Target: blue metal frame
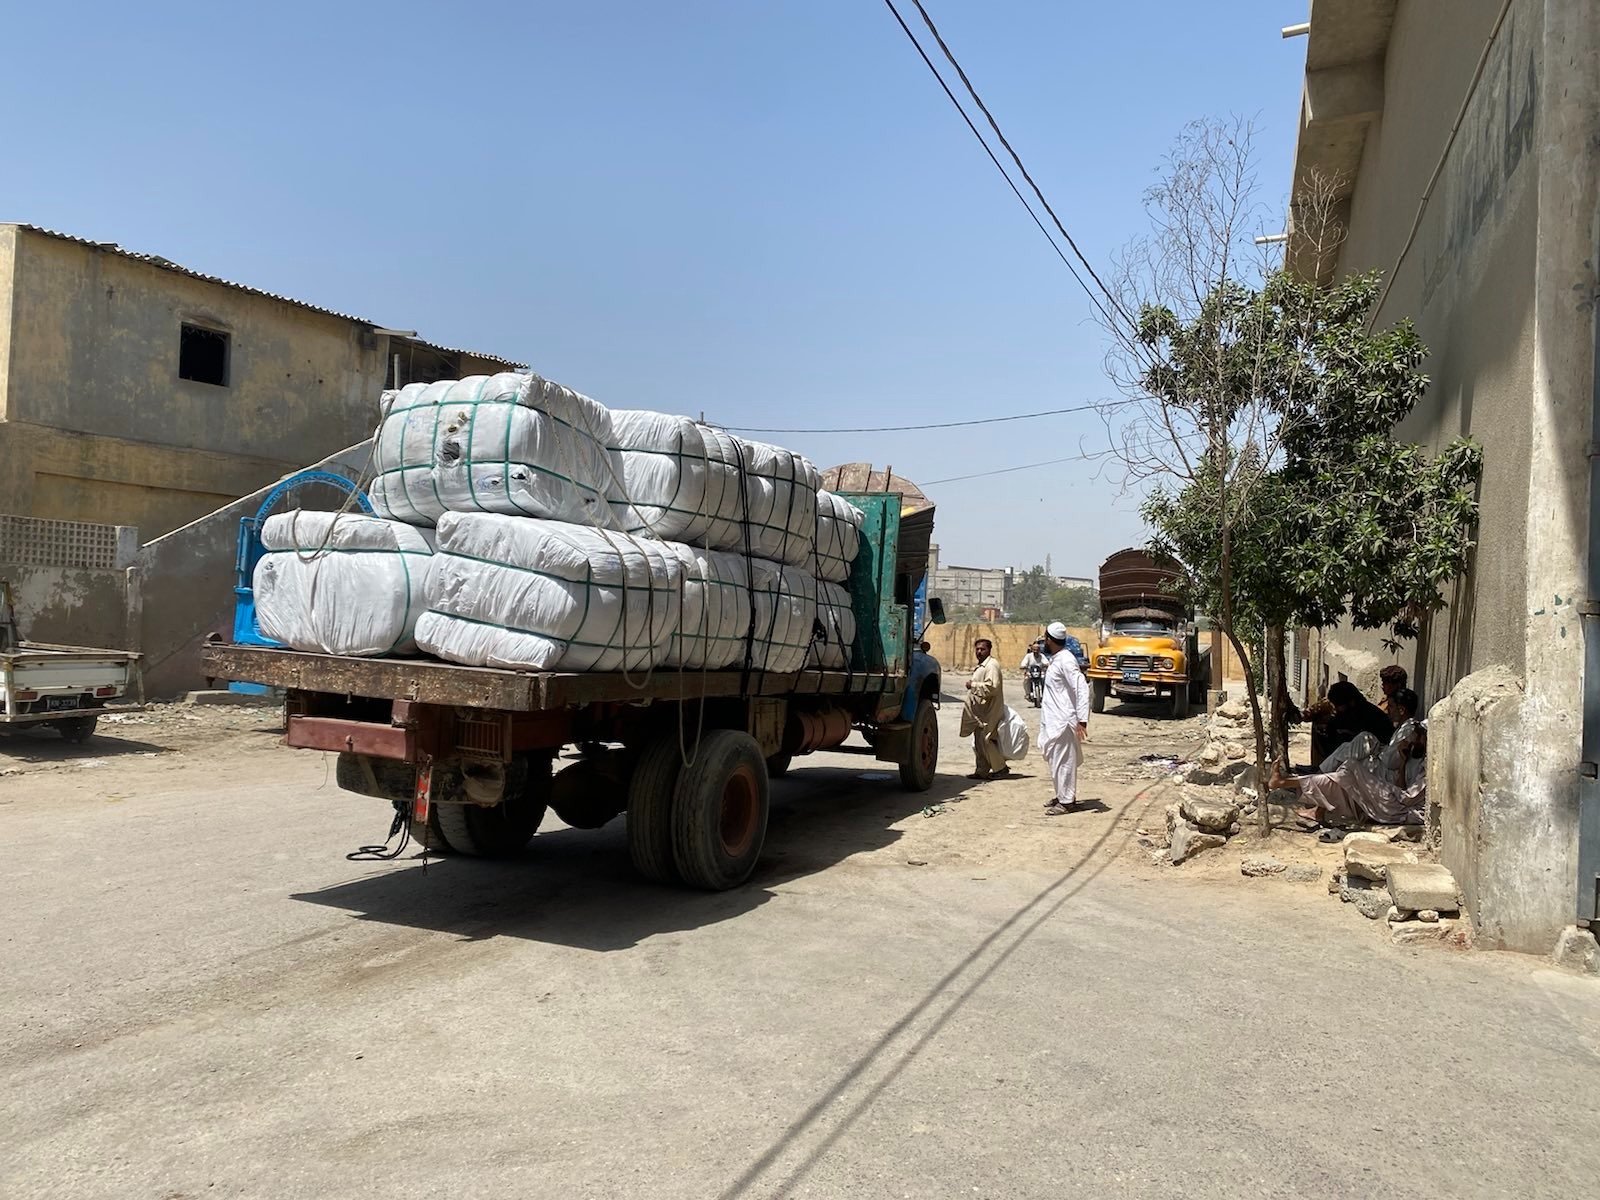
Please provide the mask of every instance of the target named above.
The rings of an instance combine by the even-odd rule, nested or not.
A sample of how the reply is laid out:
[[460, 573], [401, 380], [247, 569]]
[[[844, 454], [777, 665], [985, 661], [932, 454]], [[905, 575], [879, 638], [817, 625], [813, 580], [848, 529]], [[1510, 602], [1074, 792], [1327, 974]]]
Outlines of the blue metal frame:
[[375, 515], [370, 501], [354, 482], [344, 476], [324, 470], [306, 470], [284, 478], [269, 492], [254, 517], [241, 518], [238, 536], [236, 555], [235, 611], [233, 641], [239, 644], [274, 647], [282, 644], [262, 635], [258, 628], [253, 589], [253, 572], [264, 551], [260, 536], [261, 528], [272, 509], [290, 492], [302, 486], [325, 485], [352, 497], [365, 515]]

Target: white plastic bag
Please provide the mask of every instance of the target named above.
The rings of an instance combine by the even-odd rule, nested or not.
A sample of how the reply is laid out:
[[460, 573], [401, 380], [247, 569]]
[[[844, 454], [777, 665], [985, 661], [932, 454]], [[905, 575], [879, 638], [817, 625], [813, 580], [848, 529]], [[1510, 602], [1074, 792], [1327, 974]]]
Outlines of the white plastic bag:
[[1029, 752], [1031, 739], [1026, 724], [1017, 711], [1008, 705], [1003, 719], [999, 724], [997, 732], [997, 741], [1003, 757], [1008, 761], [1018, 761], [1026, 758]]
[[446, 511], [502, 513], [614, 528], [612, 505], [622, 486], [609, 446], [613, 438], [609, 411], [594, 400], [531, 373], [506, 373], [407, 386], [383, 395], [383, 417], [374, 436], [373, 479], [367, 491], [377, 513], [414, 524], [433, 525]]
[[743, 548], [739, 449], [732, 435], [681, 416], [638, 410], [612, 411], [613, 447], [623, 482], [623, 501], [613, 502], [619, 525], [625, 531], [732, 552]]
[[856, 620], [849, 592], [842, 585], [819, 581], [817, 623], [821, 631], [814, 644], [810, 665], [837, 670], [847, 669], [850, 665], [856, 634]]
[[374, 656], [415, 653], [414, 630], [427, 605], [426, 592], [432, 554], [427, 534], [409, 525], [363, 514], [297, 511], [270, 516], [261, 528], [265, 551], [252, 576], [258, 627], [265, 636], [298, 650], [353, 656]]
[[719, 670], [742, 664], [750, 624], [751, 602], [746, 561], [737, 554], [702, 550], [676, 543], [670, 545], [684, 561], [683, 610], [679, 627], [673, 631], [665, 662], [669, 666], [691, 669]]
[[579, 525], [499, 515], [445, 513], [438, 522], [438, 547], [428, 585], [428, 612], [417, 622], [417, 643], [424, 650], [451, 661], [480, 666], [581, 671], [643, 670], [662, 663], [681, 618], [685, 560], [680, 546]]
[[823, 581], [842, 584], [849, 580], [852, 566], [860, 547], [860, 531], [865, 515], [848, 501], [822, 488], [818, 494], [816, 552], [816, 575]]

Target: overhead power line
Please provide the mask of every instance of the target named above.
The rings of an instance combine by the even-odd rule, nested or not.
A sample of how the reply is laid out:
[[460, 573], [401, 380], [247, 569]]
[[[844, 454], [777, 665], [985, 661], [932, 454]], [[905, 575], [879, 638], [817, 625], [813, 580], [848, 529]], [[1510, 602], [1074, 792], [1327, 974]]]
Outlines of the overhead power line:
[[988, 471], [921, 482], [919, 486], [925, 488], [938, 485], [983, 478], [1072, 462], [1092, 460], [1103, 456], [1099, 454], [1090, 454], [1086, 453]]
[[1089, 411], [1098, 411], [1111, 407], [1116, 407], [1123, 402], [1108, 401], [1006, 416], [981, 418], [969, 420], [914, 425], [838, 428], [775, 428], [724, 426], [730, 432], [792, 435], [805, 434], [847, 434], [897, 432], [912, 432], [976, 426], [1019, 421]]
[[886, 5], [911, 43], [971, 132], [1047, 241], [1081, 288], [1108, 323], [1114, 323], [1112, 316], [1082, 277], [1051, 234], [963, 107], [894, 4], [893, 0], [885, 0]]
[[1006, 137], [995, 118], [939, 31], [921, 0], [912, 0], [928, 29], [995, 134], [1068, 246], [1112, 306], [1127, 324], [1130, 331], [1137, 331], [1137, 324], [1123, 309], [1115, 296], [1100, 277], [1068, 231], [1025, 166], [1020, 156]]

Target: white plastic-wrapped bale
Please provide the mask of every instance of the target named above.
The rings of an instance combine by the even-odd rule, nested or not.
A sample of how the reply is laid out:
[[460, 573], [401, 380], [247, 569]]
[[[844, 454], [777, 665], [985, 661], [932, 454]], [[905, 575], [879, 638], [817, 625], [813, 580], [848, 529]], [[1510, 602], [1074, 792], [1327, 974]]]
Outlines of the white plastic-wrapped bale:
[[752, 665], [755, 669], [779, 673], [796, 672], [805, 665], [812, 643], [817, 612], [817, 582], [809, 570], [760, 559], [750, 561], [753, 582], [754, 626]]
[[819, 579], [831, 583], [845, 583], [849, 578], [852, 566], [860, 547], [860, 532], [864, 519], [863, 513], [848, 501], [822, 488], [818, 493], [815, 570]]
[[821, 636], [815, 643], [811, 664], [828, 669], [844, 670], [850, 666], [856, 631], [856, 620], [849, 592], [842, 585], [819, 581], [817, 621], [821, 628]]
[[743, 549], [743, 504], [740, 486], [740, 450], [733, 436], [685, 417], [641, 410], [614, 410], [611, 414], [614, 448], [626, 501], [613, 503], [619, 525], [626, 531], [723, 550]]
[[297, 511], [269, 516], [260, 533], [265, 551], [255, 567], [252, 581], [259, 630], [267, 637], [298, 650], [353, 656], [378, 656], [415, 653], [414, 629], [426, 606], [432, 551], [426, 533], [408, 524], [361, 514]]
[[734, 553], [703, 550], [678, 543], [672, 545], [685, 563], [682, 618], [679, 628], [674, 631], [665, 662], [670, 666], [694, 669], [718, 670], [741, 664], [750, 624], [751, 604], [746, 560]]
[[768, 444], [743, 440], [683, 417], [640, 410], [621, 410], [612, 413], [613, 439], [625, 496], [614, 501], [619, 525], [630, 531], [792, 565], [806, 565], [813, 554], [816, 536], [818, 471], [804, 456]]
[[446, 513], [438, 522], [438, 548], [429, 585], [429, 611], [418, 621], [416, 636], [421, 648], [447, 660], [478, 666], [601, 672], [643, 670], [662, 663], [680, 621], [684, 559], [672, 544], [571, 524], [498, 515]]
[[594, 400], [531, 373], [502, 373], [407, 386], [385, 394], [373, 449], [374, 477], [367, 491], [377, 513], [414, 524], [433, 525], [446, 511], [503, 513], [613, 528], [611, 502], [618, 488], [616, 467], [607, 448], [612, 439], [609, 411]]
[[749, 543], [719, 547], [747, 552], [756, 558], [809, 568], [815, 551], [819, 473], [804, 456], [768, 444], [737, 439], [742, 460]]

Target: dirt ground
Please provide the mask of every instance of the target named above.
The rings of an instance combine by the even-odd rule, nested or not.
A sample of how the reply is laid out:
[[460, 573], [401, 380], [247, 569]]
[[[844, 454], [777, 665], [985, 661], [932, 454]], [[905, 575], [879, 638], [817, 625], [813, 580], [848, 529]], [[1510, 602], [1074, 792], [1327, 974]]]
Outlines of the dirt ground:
[[[941, 715], [940, 775], [930, 792], [912, 797], [897, 790], [894, 765], [877, 762], [857, 737], [835, 752], [800, 758], [777, 794], [790, 801], [774, 816], [775, 828], [804, 825], [807, 807], [828, 805], [830, 786], [880, 783], [886, 796], [879, 818], [887, 819], [895, 860], [972, 873], [1051, 870], [1092, 843], [1136, 879], [1172, 874], [1219, 884], [1238, 884], [1248, 893], [1280, 904], [1285, 890], [1326, 902], [1326, 885], [1243, 879], [1238, 868], [1242, 858], [1268, 853], [1287, 863], [1313, 863], [1329, 874], [1339, 862], [1339, 847], [1281, 827], [1262, 840], [1251, 820], [1228, 844], [1174, 868], [1140, 834], [1164, 830], [1164, 810], [1180, 796], [1168, 765], [1139, 761], [1146, 756], [1189, 758], [1205, 744], [1205, 716], [1173, 721], [1148, 705], [1113, 702], [1092, 720], [1079, 783], [1085, 811], [1057, 818], [1041, 811], [1054, 792], [1047, 767], [1038, 752], [1038, 710], [1010, 698], [1027, 723], [1034, 746], [1006, 779], [979, 784], [965, 779], [974, 766], [970, 741], [957, 738], [960, 704], [954, 693], [945, 695]], [[281, 708], [274, 706], [202, 706], [166, 702], [141, 713], [106, 718], [86, 746], [71, 746], [50, 730], [0, 736], [0, 778], [24, 776], [46, 791], [98, 786], [112, 803], [134, 793], [147, 778], [171, 779], [176, 772], [203, 772], [222, 790], [282, 765]], [[820, 853], [845, 857], [884, 850], [881, 836], [868, 836], [866, 846], [848, 844], [864, 830], [847, 822], [835, 844], [815, 847]], [[327, 787], [333, 789], [331, 754], [322, 763]], [[380, 803], [372, 803], [374, 825], [387, 821]], [[1231, 789], [1211, 789], [1216, 796], [1237, 796]], [[563, 828], [552, 814], [545, 829]]]
[[[171, 1200], [442, 1195], [685, 1199], [1034, 1197], [1575, 1194], [1600, 1173], [1600, 1148], [1573, 1119], [1600, 1086], [1600, 983], [1522, 957], [1401, 947], [1317, 884], [1240, 877], [1244, 838], [1177, 868], [1155, 865], [1137, 830], [1158, 827], [1173, 790], [1140, 756], [1186, 753], [1202, 729], [1127, 709], [1094, 718], [1082, 794], [1103, 804], [1063, 818], [1042, 815], [1051, 788], [1036, 756], [1013, 779], [970, 785], [971, 747], [953, 738], [959, 709], [946, 706], [941, 774], [931, 792], [912, 796], [863, 746], [809, 757], [775, 785], [766, 856], [745, 887], [713, 895], [643, 883], [628, 867], [624, 822], [579, 832], [550, 819], [518, 860], [346, 861], [345, 852], [384, 835], [388, 806], [335, 788], [329, 757], [279, 747], [276, 710], [163, 707], [111, 723], [83, 748], [44, 732], [0, 741], [0, 828], [8, 854], [0, 942], [0, 1196]], [[1275, 834], [1270, 851], [1287, 860], [1332, 855], [1300, 834]]]

